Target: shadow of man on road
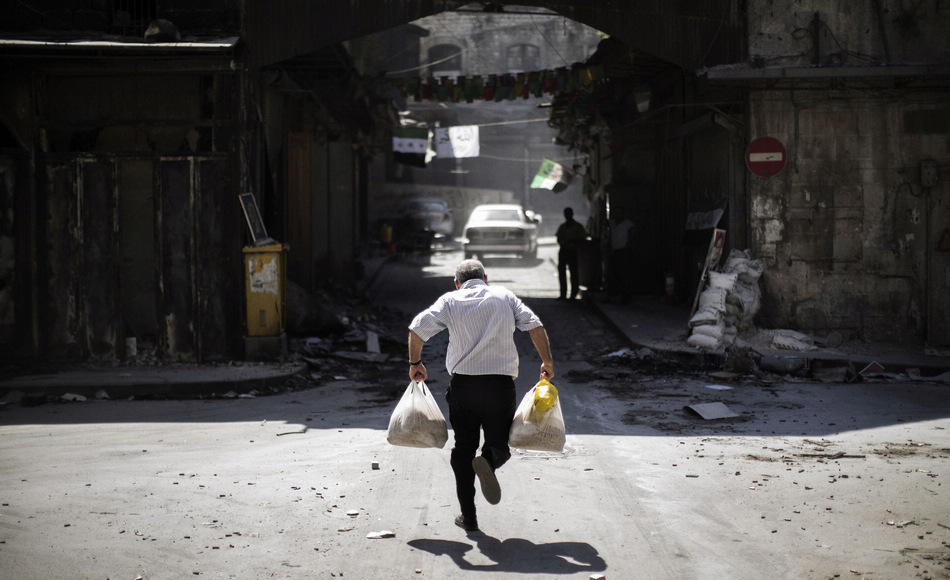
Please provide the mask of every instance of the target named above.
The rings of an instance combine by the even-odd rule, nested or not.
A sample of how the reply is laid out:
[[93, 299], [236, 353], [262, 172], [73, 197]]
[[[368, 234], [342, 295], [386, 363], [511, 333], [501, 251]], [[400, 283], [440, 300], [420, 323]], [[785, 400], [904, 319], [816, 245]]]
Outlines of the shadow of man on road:
[[[419, 539], [408, 541], [409, 546], [437, 555], [448, 555], [461, 570], [546, 574], [570, 574], [585, 571], [605, 571], [606, 564], [595, 549], [590, 544], [579, 542], [560, 542], [544, 544], [536, 544], [523, 538], [512, 538], [501, 541], [481, 532], [468, 532], [467, 537], [475, 541], [475, 545], [450, 540]], [[481, 555], [491, 560], [492, 564], [475, 564], [467, 560], [466, 555], [476, 546]]]

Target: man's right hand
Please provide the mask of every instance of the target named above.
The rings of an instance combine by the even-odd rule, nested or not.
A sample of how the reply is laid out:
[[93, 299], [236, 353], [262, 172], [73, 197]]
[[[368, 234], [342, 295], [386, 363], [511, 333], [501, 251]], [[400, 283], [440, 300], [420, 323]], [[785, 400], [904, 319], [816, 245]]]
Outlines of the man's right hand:
[[426, 380], [428, 375], [424, 363], [421, 363], [417, 365], [410, 365], [409, 374], [410, 379], [415, 382], [422, 382]]

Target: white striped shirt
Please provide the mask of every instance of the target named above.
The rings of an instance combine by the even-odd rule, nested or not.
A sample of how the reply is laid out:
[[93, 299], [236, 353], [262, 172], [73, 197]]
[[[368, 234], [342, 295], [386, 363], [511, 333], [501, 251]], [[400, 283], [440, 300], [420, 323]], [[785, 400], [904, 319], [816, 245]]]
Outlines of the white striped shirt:
[[468, 280], [457, 290], [444, 294], [433, 305], [419, 313], [408, 326], [425, 342], [443, 330], [449, 329], [449, 343], [446, 356], [446, 369], [450, 374], [479, 375], [494, 374], [518, 377], [519, 358], [513, 338], [514, 329], [528, 331], [542, 325], [540, 319], [512, 292], [501, 286], [490, 286], [480, 279]]

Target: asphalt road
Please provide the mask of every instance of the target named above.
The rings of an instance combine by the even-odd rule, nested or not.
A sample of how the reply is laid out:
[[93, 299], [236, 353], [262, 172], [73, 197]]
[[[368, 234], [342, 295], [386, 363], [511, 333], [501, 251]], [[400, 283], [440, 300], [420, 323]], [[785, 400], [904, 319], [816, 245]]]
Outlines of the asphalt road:
[[[564, 454], [518, 451], [498, 474], [504, 497], [497, 507], [479, 502], [480, 533], [467, 534], [452, 524], [457, 513], [448, 446], [441, 450], [392, 447], [384, 435], [395, 400], [409, 381], [405, 364], [367, 364], [357, 379], [332, 380], [312, 389], [259, 398], [170, 401], [94, 401], [0, 408], [0, 577], [21, 579], [344, 578], [358, 579], [561, 578], [659, 579], [864, 578], [950, 578], [950, 501], [942, 483], [950, 474], [950, 399], [944, 386], [916, 383], [831, 384], [791, 381], [765, 376], [723, 380], [696, 369], [617, 355], [623, 344], [584, 303], [558, 303], [551, 248], [543, 248], [537, 263], [488, 259], [489, 283], [504, 283], [524, 296], [544, 320], [552, 340], [568, 436]], [[409, 316], [451, 286], [451, 274], [459, 253], [448, 253], [424, 268], [399, 261], [386, 266], [369, 293], [403, 323], [389, 330], [402, 341]], [[721, 401], [740, 416], [708, 421], [684, 410], [685, 405]], [[533, 386], [540, 361], [524, 335], [519, 390]], [[441, 402], [448, 379], [440, 364], [429, 364], [430, 386]], [[436, 339], [423, 350], [426, 361], [439, 361], [445, 346]]]

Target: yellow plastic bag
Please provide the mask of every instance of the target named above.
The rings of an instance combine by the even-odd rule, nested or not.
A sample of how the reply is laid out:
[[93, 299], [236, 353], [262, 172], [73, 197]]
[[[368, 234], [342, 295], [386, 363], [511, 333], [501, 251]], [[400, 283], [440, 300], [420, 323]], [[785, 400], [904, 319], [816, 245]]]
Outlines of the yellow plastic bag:
[[509, 445], [521, 449], [562, 452], [566, 441], [566, 434], [563, 416], [557, 391], [554, 386], [545, 380], [540, 380], [523, 398], [516, 411], [509, 434]]
[[534, 389], [534, 409], [536, 413], [543, 414], [552, 408], [557, 401], [558, 393], [556, 388], [551, 383], [542, 378], [536, 385]]

